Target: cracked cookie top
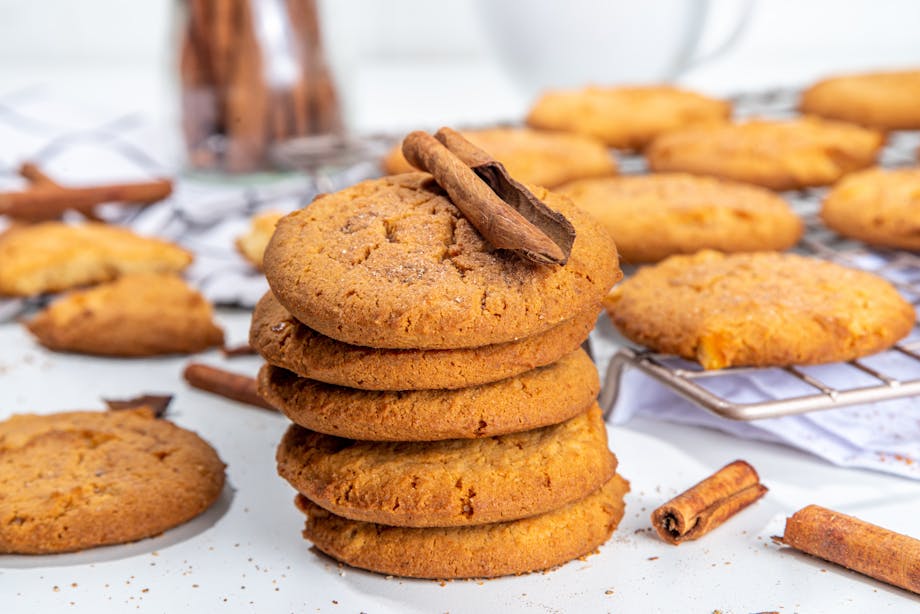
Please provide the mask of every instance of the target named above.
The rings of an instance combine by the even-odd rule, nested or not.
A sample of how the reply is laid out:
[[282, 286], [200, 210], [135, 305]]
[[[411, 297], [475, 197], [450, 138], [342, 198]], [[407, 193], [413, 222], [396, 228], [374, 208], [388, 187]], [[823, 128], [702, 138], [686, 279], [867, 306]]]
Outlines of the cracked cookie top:
[[280, 303], [301, 322], [327, 336], [350, 344], [386, 348], [449, 349], [501, 343], [540, 333], [598, 303], [621, 275], [614, 242], [600, 225], [565, 198], [541, 188], [531, 188], [536, 196], [571, 220], [578, 234], [568, 263], [563, 267], [533, 264], [488, 244], [426, 173], [411, 173], [362, 182], [342, 191], [319, 198], [308, 207], [282, 218], [265, 253], [264, 265], [269, 285]]

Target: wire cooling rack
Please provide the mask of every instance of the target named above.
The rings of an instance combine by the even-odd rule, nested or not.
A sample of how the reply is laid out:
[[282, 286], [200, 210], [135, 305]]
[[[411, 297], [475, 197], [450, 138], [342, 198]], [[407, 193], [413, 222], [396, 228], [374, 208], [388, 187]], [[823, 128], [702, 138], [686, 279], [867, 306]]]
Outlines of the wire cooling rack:
[[[920, 326], [906, 340], [875, 356], [821, 367], [739, 368], [705, 371], [697, 364], [635, 346], [622, 347], [611, 357], [599, 402], [607, 415], [615, 408], [626, 369], [636, 369], [714, 414], [734, 420], [753, 420], [791, 415], [852, 405], [920, 395]], [[812, 188], [785, 194], [793, 208], [804, 220], [806, 231], [796, 250], [850, 267], [864, 269], [885, 277], [915, 306], [920, 306], [920, 255], [896, 250], [878, 250], [840, 237], [820, 224], [818, 212], [827, 188]], [[799, 91], [791, 89], [778, 89], [734, 96], [735, 113], [738, 118], [759, 117], [780, 118], [794, 116]], [[920, 132], [900, 132], [891, 134], [879, 159], [882, 166], [895, 167], [916, 164], [916, 154], [920, 141]], [[768, 396], [762, 393], [782, 377], [798, 385], [782, 385], [781, 390], [798, 390], [796, 394], [760, 400], [739, 400]], [[622, 156], [621, 167], [627, 174], [645, 171], [645, 162], [640, 156]]]

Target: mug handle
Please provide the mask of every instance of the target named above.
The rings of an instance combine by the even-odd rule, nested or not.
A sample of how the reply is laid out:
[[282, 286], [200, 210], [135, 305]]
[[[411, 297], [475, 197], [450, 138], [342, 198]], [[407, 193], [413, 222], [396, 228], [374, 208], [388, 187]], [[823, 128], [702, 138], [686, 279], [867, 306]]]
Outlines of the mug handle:
[[[719, 42], [711, 49], [704, 52], [698, 48], [703, 36], [698, 36], [688, 53], [684, 56], [685, 60], [677, 67], [676, 73], [679, 75], [698, 67], [722, 55], [733, 47], [740, 39], [750, 22], [753, 12], [755, 0], [740, 0], [731, 4], [738, 7], [734, 23], [726, 34], [724, 39]], [[711, 0], [706, 2], [701, 31], [705, 30], [710, 9]]]

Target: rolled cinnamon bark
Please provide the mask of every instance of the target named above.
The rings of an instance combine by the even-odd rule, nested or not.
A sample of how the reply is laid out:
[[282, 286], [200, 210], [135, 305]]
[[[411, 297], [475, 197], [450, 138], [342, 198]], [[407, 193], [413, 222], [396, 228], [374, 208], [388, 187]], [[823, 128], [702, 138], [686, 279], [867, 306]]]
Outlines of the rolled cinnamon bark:
[[271, 410], [276, 409], [262, 398], [257, 391], [257, 384], [254, 378], [198, 363], [189, 363], [183, 372], [183, 376], [191, 386], [242, 403]]
[[878, 526], [848, 515], [837, 512], [816, 505], [809, 505], [787, 518], [782, 543], [796, 549], [898, 587], [920, 594], [920, 540]]
[[663, 540], [675, 545], [697, 539], [723, 523], [737, 513], [763, 496], [769, 490], [759, 482], [759, 477], [755, 469], [744, 460], [736, 460], [661, 506], [652, 513], [651, 521], [658, 534]]

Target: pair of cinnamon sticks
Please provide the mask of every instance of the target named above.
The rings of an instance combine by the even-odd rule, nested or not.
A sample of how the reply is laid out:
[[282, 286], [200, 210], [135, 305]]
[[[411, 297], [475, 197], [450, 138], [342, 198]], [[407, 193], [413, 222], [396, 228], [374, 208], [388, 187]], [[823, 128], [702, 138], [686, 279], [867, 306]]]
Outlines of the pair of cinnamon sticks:
[[187, 0], [186, 26], [182, 35], [179, 68], [182, 91], [183, 125], [191, 165], [197, 168], [218, 168], [234, 172], [247, 172], [267, 167], [270, 145], [289, 138], [314, 134], [333, 134], [342, 132], [342, 120], [333, 81], [324, 59], [315, 0], [280, 0], [276, 2], [252, 2], [248, 0]]
[[[901, 588], [920, 594], [920, 540], [916, 539], [816, 505], [809, 505], [786, 520], [784, 535], [776, 540], [791, 547]], [[675, 545], [701, 537], [762, 497], [767, 491], [753, 467], [744, 461], [738, 460], [726, 466], [655, 510], [651, 515], [652, 524], [662, 539]]]

